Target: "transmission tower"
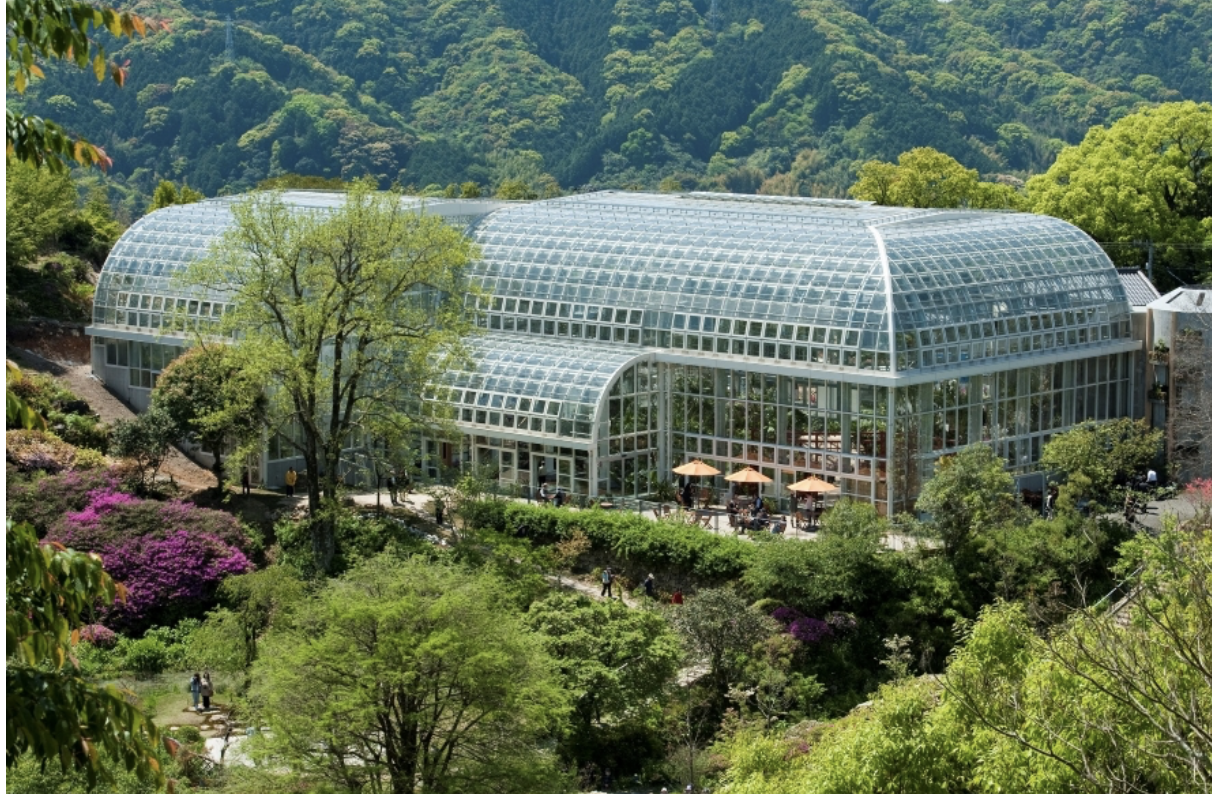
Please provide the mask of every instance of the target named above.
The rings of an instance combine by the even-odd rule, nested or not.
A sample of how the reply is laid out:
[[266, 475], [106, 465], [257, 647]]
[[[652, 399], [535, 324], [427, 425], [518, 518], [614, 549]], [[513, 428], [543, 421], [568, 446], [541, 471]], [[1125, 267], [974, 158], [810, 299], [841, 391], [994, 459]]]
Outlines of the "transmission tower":
[[229, 62], [233, 62], [235, 57], [234, 44], [234, 34], [233, 23], [230, 13], [226, 17], [225, 59]]
[[711, 0], [711, 4], [709, 14], [709, 22], [713, 33], [717, 31], [718, 20], [717, 11], [717, 0]]

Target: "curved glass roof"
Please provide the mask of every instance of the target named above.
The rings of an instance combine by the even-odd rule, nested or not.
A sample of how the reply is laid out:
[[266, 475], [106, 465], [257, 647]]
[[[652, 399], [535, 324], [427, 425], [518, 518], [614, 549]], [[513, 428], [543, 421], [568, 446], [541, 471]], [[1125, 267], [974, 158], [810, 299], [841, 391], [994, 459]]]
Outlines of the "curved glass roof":
[[448, 371], [446, 381], [453, 392], [449, 398], [458, 411], [460, 424], [477, 426], [509, 432], [518, 430], [591, 440], [595, 415], [600, 402], [619, 373], [646, 354], [641, 351], [544, 339], [541, 345], [532, 339], [487, 336], [471, 340], [470, 347], [472, 369], [456, 368]]
[[[479, 200], [424, 200], [424, 208], [468, 229], [483, 253], [470, 272], [492, 294], [483, 319], [490, 332], [546, 345], [558, 340], [662, 349], [670, 352], [764, 361], [825, 370], [924, 371], [964, 362], [1105, 345], [1129, 337], [1130, 306], [1116, 271], [1098, 246], [1079, 230], [1057, 219], [1017, 213], [889, 208], [853, 201], [712, 194], [651, 194], [603, 192], [524, 204]], [[226, 308], [212, 296], [188, 293], [171, 279], [191, 261], [202, 256], [231, 223], [231, 206], [238, 196], [164, 208], [143, 218], [122, 235], [102, 270], [94, 302], [94, 324], [155, 334], [170, 309], [213, 322]], [[343, 194], [289, 190], [282, 197], [293, 208], [322, 210], [338, 206]]]
[[1007, 356], [1064, 344], [1090, 344], [1127, 335], [1127, 301], [1110, 261], [1085, 234], [1058, 219], [1024, 214], [878, 207], [865, 202], [711, 194], [665, 195], [604, 192], [507, 207], [490, 214], [472, 228], [483, 255], [472, 271], [493, 295], [488, 321], [490, 329], [598, 340], [846, 368], [909, 370], [980, 358]]
[[[248, 194], [210, 199], [191, 204], [170, 206], [144, 216], [123, 233], [111, 251], [100, 274], [94, 300], [93, 324], [140, 329], [160, 329], [165, 311], [181, 310], [203, 322], [222, 313], [223, 305], [201, 291], [186, 290], [173, 280], [191, 262], [207, 254], [211, 246], [232, 224], [232, 204], [247, 199]], [[401, 202], [441, 215], [455, 225], [469, 226], [482, 215], [502, 203], [485, 200], [456, 201], [402, 197]], [[286, 204], [301, 211], [324, 211], [334, 209], [342, 203], [345, 194], [335, 191], [286, 191], [280, 194]]]

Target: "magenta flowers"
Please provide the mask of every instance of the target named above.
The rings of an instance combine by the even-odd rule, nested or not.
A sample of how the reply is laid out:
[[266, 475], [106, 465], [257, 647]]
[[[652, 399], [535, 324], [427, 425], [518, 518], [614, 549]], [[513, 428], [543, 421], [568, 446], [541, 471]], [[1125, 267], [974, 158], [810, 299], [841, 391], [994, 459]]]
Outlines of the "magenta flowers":
[[99, 610], [102, 622], [109, 627], [137, 631], [156, 624], [166, 625], [188, 616], [199, 615], [212, 604], [218, 585], [225, 577], [250, 571], [253, 567], [245, 553], [246, 539], [237, 520], [229, 514], [178, 501], [160, 502], [140, 499], [119, 491], [108, 483], [90, 491], [84, 508], [66, 513], [49, 531], [47, 539], [79, 550], [99, 552], [110, 575], [127, 586], [127, 600]]

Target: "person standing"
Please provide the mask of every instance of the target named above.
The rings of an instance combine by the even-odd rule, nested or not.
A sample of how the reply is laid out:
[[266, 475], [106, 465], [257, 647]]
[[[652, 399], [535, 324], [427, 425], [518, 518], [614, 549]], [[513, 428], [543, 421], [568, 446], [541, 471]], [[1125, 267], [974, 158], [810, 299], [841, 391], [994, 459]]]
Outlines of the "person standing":
[[251, 482], [249, 470], [246, 468], [242, 470], [241, 481], [242, 495], [250, 495], [251, 491]]
[[680, 605], [684, 603], [683, 595], [680, 589], [674, 592], [671, 599], [671, 603], [675, 605]]
[[284, 479], [286, 490], [286, 495], [292, 498], [295, 494], [295, 488], [297, 481], [297, 473], [293, 466], [287, 469]]
[[394, 506], [398, 505], [398, 490], [397, 479], [394, 472], [388, 474], [387, 482], [389, 493], [390, 503]]
[[565, 493], [561, 487], [557, 487], [553, 502], [555, 507], [559, 508], [563, 505], [565, 498]]
[[189, 690], [192, 697], [193, 707], [196, 712], [200, 712], [199, 706], [202, 687], [202, 682], [199, 674], [195, 672], [189, 682]]
[[647, 597], [652, 598], [656, 598], [655, 581], [653, 574], [649, 572], [643, 583], [644, 590]]
[[608, 567], [603, 570], [601, 577], [602, 585], [601, 596], [607, 598], [613, 598], [612, 592], [613, 576], [611, 569]]
[[215, 692], [211, 681], [209, 672], [204, 672], [200, 684], [200, 694], [202, 699], [203, 711], [209, 711], [211, 698]]
[[441, 499], [434, 498], [434, 505], [435, 519], [438, 526], [442, 526], [443, 519], [444, 503]]

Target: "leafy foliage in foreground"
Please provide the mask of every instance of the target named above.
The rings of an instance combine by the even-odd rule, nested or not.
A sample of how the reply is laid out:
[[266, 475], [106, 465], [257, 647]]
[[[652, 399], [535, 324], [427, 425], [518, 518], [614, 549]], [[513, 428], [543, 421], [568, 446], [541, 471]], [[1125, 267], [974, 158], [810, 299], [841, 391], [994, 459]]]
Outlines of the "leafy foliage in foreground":
[[57, 761], [62, 771], [83, 771], [90, 785], [113, 777], [103, 757], [125, 766], [143, 781], [163, 782], [161, 766], [156, 754], [159, 739], [156, 727], [113, 686], [100, 686], [83, 679], [71, 658], [72, 647], [95, 602], [109, 603], [125, 597], [125, 590], [106, 574], [98, 557], [56, 546], [40, 545], [30, 526], [6, 524], [6, 645], [6, 766], [11, 766], [27, 755], [44, 763]]
[[967, 790], [974, 791], [1205, 791], [1210, 747], [1204, 718], [1212, 704], [1212, 677], [1203, 652], [1212, 630], [1212, 602], [1208, 590], [1212, 543], [1197, 524], [1184, 531], [1167, 530], [1158, 538], [1141, 538], [1128, 544], [1119, 573], [1127, 578], [1123, 601], [1076, 611], [1068, 620], [1040, 635], [1024, 605], [1002, 602], [985, 609], [950, 659], [945, 678], [904, 680], [883, 686], [872, 702], [826, 728], [781, 736], [744, 731], [726, 739], [720, 747], [731, 762], [722, 791], [738, 794]]
[[283, 757], [318, 778], [359, 789], [371, 779], [388, 776], [395, 791], [533, 792], [551, 790], [559, 779], [552, 754], [539, 748], [537, 742], [556, 735], [568, 704], [551, 660], [487, 577], [415, 559], [406, 563], [383, 555], [330, 582], [318, 595], [297, 606], [290, 619], [272, 627], [255, 669], [254, 696], [262, 700], [273, 731], [272, 745]]

